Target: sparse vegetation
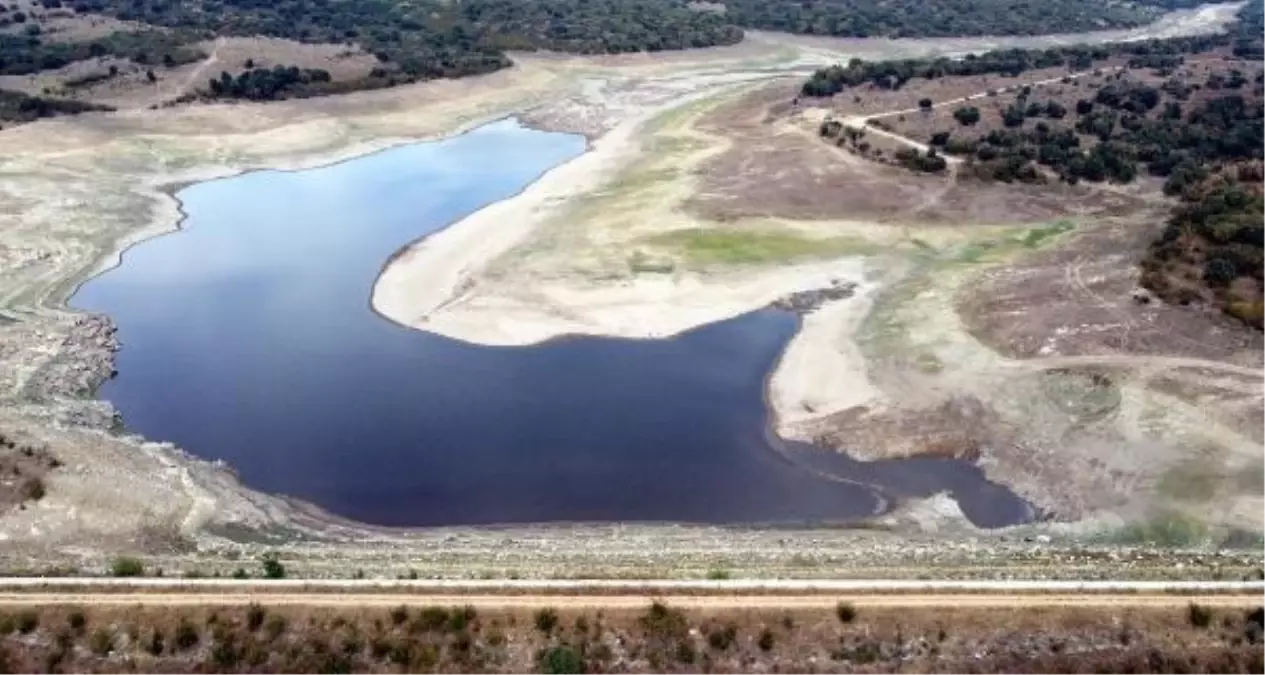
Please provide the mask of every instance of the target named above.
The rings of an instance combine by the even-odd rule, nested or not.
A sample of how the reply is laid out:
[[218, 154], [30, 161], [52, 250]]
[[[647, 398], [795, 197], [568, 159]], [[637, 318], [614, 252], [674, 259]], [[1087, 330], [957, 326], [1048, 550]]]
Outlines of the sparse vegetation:
[[[550, 673], [768, 670], [775, 662], [788, 671], [903, 672], [943, 671], [1010, 672], [1260, 672], [1260, 610], [1214, 613], [1199, 605], [1147, 609], [1118, 607], [1096, 614], [1055, 607], [1033, 607], [1017, 616], [990, 608], [946, 609], [955, 625], [954, 639], [948, 639], [936, 618], [924, 622], [902, 608], [876, 609], [842, 635], [829, 610], [791, 610], [804, 619], [777, 636], [769, 625], [792, 612], [726, 611], [687, 614], [658, 602], [642, 612], [557, 611], [558, 625], [584, 625], [583, 630], [540, 632], [530, 619], [535, 614], [511, 609], [486, 623], [476, 612], [462, 630], [416, 633], [411, 622], [393, 623], [388, 611], [300, 607], [96, 607], [83, 610], [87, 634], [66, 629], [71, 611], [56, 608], [22, 609], [24, 633], [0, 635], [0, 646], [12, 671], [44, 670], [51, 663], [68, 672], [115, 670], [119, 662], [138, 672], [539, 672]], [[293, 632], [272, 634], [266, 629], [277, 618], [298, 627]], [[250, 629], [259, 609], [265, 613], [264, 632]], [[163, 626], [174, 625], [173, 644], [165, 644]], [[444, 608], [446, 617], [470, 615], [462, 608]], [[910, 651], [932, 641], [934, 652]]]

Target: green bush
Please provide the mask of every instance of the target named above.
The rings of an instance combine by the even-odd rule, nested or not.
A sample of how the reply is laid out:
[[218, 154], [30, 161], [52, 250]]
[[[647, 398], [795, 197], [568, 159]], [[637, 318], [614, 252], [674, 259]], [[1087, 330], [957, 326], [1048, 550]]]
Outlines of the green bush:
[[281, 579], [286, 577], [286, 571], [284, 566], [279, 560], [278, 554], [274, 552], [270, 552], [260, 557], [264, 578], [269, 579]]
[[137, 558], [126, 556], [121, 556], [114, 559], [111, 565], [111, 575], [117, 577], [134, 577], [143, 576], [144, 572], [144, 567], [142, 562]]
[[569, 646], [561, 645], [548, 648], [542, 651], [539, 660], [540, 672], [552, 674], [577, 674], [585, 672], [584, 661], [578, 652]]

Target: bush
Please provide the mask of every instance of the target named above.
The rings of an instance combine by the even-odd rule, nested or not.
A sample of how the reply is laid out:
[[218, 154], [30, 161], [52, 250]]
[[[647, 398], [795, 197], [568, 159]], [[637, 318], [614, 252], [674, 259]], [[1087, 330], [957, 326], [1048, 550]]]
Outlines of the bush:
[[1192, 602], [1188, 606], [1187, 614], [1190, 625], [1197, 628], [1206, 628], [1212, 623], [1213, 613], [1210, 608]]
[[558, 616], [556, 610], [549, 608], [544, 608], [536, 612], [534, 620], [535, 626], [539, 631], [546, 635], [551, 635], [558, 623]]
[[677, 610], [671, 608], [659, 601], [653, 601], [646, 614], [640, 618], [640, 622], [647, 632], [658, 638], [670, 638], [684, 636], [687, 632], [687, 622], [684, 614]]
[[257, 603], [252, 603], [247, 610], [247, 626], [250, 631], [254, 632], [261, 628], [267, 616], [267, 612]]
[[187, 650], [197, 645], [200, 641], [200, 637], [195, 626], [186, 619], [182, 619], [175, 629], [174, 639], [174, 643], [177, 648], [182, 651]]
[[918, 104], [921, 109], [927, 110], [933, 108], [933, 103], [932, 99], [928, 98], [923, 98], [919, 100]]
[[477, 616], [477, 612], [474, 607], [469, 604], [461, 608], [455, 608], [449, 613], [445, 628], [450, 632], [455, 633], [460, 633], [465, 631], [468, 626]]
[[163, 633], [156, 629], [145, 646], [146, 651], [153, 656], [158, 656], [163, 653], [165, 646], [165, 641]]
[[21, 493], [24, 501], [40, 501], [46, 494], [46, 488], [44, 483], [40, 477], [31, 477], [24, 480], [21, 485]]
[[18, 632], [22, 634], [30, 634], [38, 628], [40, 620], [39, 615], [36, 611], [30, 609], [21, 611], [16, 615], [15, 622], [15, 626]]
[[93, 654], [100, 656], [106, 656], [112, 650], [113, 644], [112, 636], [103, 629], [95, 630], [89, 639], [89, 647]]
[[115, 559], [111, 565], [111, 575], [117, 577], [134, 577], [143, 576], [144, 572], [144, 568], [143, 563], [138, 559], [133, 557], [123, 556]]
[[760, 650], [767, 652], [771, 651], [775, 644], [775, 637], [771, 629], [765, 626], [762, 630], [758, 638], [757, 644]]
[[736, 638], [737, 630], [733, 624], [728, 624], [722, 627], [715, 627], [708, 632], [707, 638], [709, 646], [714, 649], [720, 651], [725, 651], [732, 645]]
[[583, 659], [575, 650], [568, 646], [562, 645], [550, 647], [542, 651], [539, 660], [540, 672], [554, 674], [577, 674], [585, 672]]
[[712, 569], [707, 572], [706, 578], [709, 580], [727, 580], [731, 578], [731, 575], [729, 571], [724, 569]]
[[86, 627], [87, 621], [85, 614], [79, 610], [72, 610], [67, 617], [67, 623], [71, 630], [76, 634], [82, 635]]
[[438, 631], [443, 629], [450, 619], [449, 612], [446, 608], [438, 606], [427, 606], [420, 610], [416, 625], [419, 630], [428, 631]]
[[277, 552], [270, 552], [261, 556], [264, 579], [280, 579], [285, 578], [286, 574], [285, 568], [279, 560]]
[[393, 625], [399, 626], [406, 622], [409, 616], [409, 611], [407, 606], [401, 605], [394, 608], [389, 611], [389, 617]]
[[836, 607], [836, 616], [841, 623], [848, 624], [854, 621], [857, 615], [857, 612], [855, 608], [851, 603], [845, 602], [839, 602]]
[[677, 662], [685, 664], [690, 664], [694, 663], [697, 657], [697, 653], [693, 643], [687, 640], [683, 640], [677, 643], [675, 650], [674, 657]]
[[284, 633], [287, 627], [287, 620], [282, 614], [269, 615], [264, 624], [264, 628], [269, 637], [274, 640]]

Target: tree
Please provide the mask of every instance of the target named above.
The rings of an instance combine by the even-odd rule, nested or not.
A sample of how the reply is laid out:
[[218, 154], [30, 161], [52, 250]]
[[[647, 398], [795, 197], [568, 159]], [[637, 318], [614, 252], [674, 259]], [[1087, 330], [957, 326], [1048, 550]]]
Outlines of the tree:
[[921, 98], [918, 103], [919, 107], [924, 110], [929, 110], [933, 107], [933, 103], [932, 99], [928, 98]]
[[1085, 115], [1089, 113], [1093, 110], [1093, 103], [1085, 99], [1079, 99], [1076, 104], [1076, 111], [1078, 115]]
[[150, 69], [146, 71], [146, 77], [148, 82], [152, 83], [156, 82], [156, 76], [153, 70]]
[[981, 116], [979, 109], [973, 106], [960, 107], [955, 110], [953, 114], [954, 118], [963, 126], [972, 126], [978, 122]]
[[262, 565], [264, 578], [271, 579], [280, 579], [285, 578], [286, 574], [285, 568], [279, 560], [277, 552], [270, 552], [263, 555], [260, 560]]

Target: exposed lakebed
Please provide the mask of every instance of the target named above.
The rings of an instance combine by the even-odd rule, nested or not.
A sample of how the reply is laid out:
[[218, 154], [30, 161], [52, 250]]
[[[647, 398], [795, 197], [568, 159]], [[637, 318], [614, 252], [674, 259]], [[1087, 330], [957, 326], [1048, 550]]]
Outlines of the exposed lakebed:
[[582, 137], [534, 131], [505, 120], [450, 139], [400, 147], [335, 165], [299, 172], [261, 171], [187, 187], [178, 193], [187, 217], [180, 232], [141, 243], [126, 252], [121, 265], [86, 283], [72, 299], [73, 307], [110, 314], [119, 327], [118, 375], [98, 392], [120, 410], [129, 431], [172, 442], [201, 457], [226, 460], [252, 488], [298, 497], [345, 517], [382, 525], [444, 525], [550, 521], [670, 521], [736, 523], [848, 520], [870, 515], [896, 498], [951, 491], [973, 522], [990, 527], [1031, 518], [1028, 505], [966, 462], [936, 458], [863, 462], [770, 437], [764, 382], [798, 323], [792, 312], [765, 309], [660, 341], [569, 336], [531, 347], [500, 348], [473, 345], [395, 325], [373, 312], [368, 301], [381, 266], [398, 248], [524, 188], [543, 172], [585, 151]]

